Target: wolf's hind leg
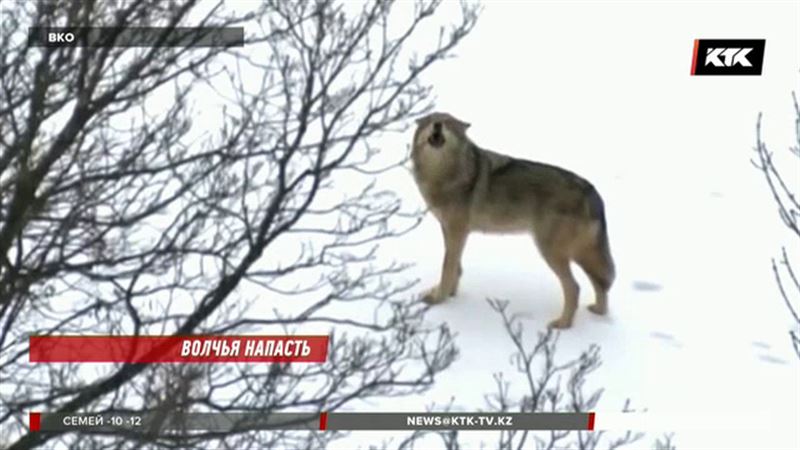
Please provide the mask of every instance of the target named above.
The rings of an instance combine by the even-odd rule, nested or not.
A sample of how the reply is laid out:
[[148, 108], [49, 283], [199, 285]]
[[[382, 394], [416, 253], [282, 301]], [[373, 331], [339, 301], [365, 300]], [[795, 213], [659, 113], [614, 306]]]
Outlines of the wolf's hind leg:
[[564, 303], [562, 312], [560, 316], [549, 323], [550, 328], [564, 329], [571, 327], [578, 304], [579, 286], [572, 273], [569, 259], [565, 258], [545, 258], [548, 264], [558, 277], [561, 283], [564, 297]]
[[545, 261], [557, 276], [562, 286], [564, 303], [562, 312], [560, 316], [549, 323], [549, 327], [559, 329], [563, 329], [571, 327], [578, 304], [579, 290], [579, 286], [572, 273], [570, 265], [570, 259], [564, 251], [563, 247], [559, 245], [558, 239], [554, 239], [546, 243], [541, 240], [537, 240], [538, 247]]
[[608, 293], [615, 277], [613, 262], [609, 254], [603, 245], [593, 245], [583, 250], [577, 257], [576, 261], [580, 267], [584, 270], [592, 284], [596, 295], [596, 299], [594, 304], [588, 306], [588, 309], [595, 314], [602, 315], [606, 314], [608, 310]]

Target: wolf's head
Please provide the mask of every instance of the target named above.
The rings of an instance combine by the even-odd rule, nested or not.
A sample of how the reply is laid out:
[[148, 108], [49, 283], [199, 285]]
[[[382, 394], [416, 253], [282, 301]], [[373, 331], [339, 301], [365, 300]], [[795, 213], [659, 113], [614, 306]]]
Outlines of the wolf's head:
[[437, 150], [443, 150], [447, 148], [459, 147], [467, 140], [466, 131], [471, 124], [462, 121], [447, 113], [440, 112], [436, 112], [427, 115], [417, 120], [417, 129], [414, 136], [414, 146], [417, 148], [423, 148], [427, 147]]

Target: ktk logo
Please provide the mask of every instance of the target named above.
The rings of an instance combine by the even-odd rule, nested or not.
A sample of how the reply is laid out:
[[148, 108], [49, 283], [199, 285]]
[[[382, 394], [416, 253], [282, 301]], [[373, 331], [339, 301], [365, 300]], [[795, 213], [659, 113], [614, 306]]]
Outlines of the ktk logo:
[[762, 71], [765, 44], [765, 40], [719, 39], [695, 39], [691, 75], [761, 75]]
[[[737, 64], [746, 67], [751, 67], [752, 65], [747, 58], [747, 54], [751, 52], [753, 48], [716, 48], [712, 49], [707, 49], [706, 62], [705, 60], [706, 66], [710, 64], [719, 67], [731, 67]], [[724, 61], [719, 58], [724, 57]]]

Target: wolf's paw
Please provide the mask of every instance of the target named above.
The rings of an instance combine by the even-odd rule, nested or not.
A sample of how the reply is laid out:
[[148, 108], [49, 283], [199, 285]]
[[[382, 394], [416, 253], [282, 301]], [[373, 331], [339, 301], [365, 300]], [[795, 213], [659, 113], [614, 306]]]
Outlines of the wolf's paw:
[[548, 325], [549, 328], [556, 329], [566, 329], [570, 328], [572, 324], [571, 321], [563, 318], [558, 318], [558, 319], [551, 321]]
[[598, 315], [604, 315], [606, 314], [608, 309], [606, 305], [600, 305], [595, 303], [588, 306], [587, 309], [591, 312]]
[[445, 296], [441, 294], [441, 291], [438, 286], [435, 286], [424, 293], [423, 293], [422, 297], [422, 301], [428, 304], [435, 304], [440, 303], [445, 300]]

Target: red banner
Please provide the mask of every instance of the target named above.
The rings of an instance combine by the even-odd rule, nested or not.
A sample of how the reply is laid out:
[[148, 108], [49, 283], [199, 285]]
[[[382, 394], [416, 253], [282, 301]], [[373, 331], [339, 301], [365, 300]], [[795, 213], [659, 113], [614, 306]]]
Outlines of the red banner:
[[329, 336], [245, 336], [116, 336], [30, 336], [29, 362], [105, 362], [156, 363], [210, 363], [233, 362], [324, 362], [327, 357]]

